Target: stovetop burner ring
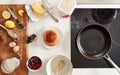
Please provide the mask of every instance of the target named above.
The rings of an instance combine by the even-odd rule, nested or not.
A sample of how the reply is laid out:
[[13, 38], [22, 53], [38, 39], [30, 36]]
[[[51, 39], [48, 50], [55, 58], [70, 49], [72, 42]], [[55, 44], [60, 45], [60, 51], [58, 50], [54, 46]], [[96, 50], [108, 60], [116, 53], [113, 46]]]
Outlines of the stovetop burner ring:
[[108, 24], [112, 22], [116, 17], [117, 13], [117, 10], [113, 9], [95, 9], [93, 10], [92, 11], [92, 16], [95, 21], [101, 24]]

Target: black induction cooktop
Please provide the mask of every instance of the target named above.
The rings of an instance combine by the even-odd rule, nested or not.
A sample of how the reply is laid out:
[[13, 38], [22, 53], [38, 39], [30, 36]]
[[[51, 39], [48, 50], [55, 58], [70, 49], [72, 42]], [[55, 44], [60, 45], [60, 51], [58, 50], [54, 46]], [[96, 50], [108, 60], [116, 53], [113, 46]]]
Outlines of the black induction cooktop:
[[112, 64], [110, 64], [103, 58], [96, 60], [92, 60], [88, 59], [83, 56], [82, 56], [77, 47], [76, 42], [76, 38], [79, 31], [82, 27], [89, 25], [95, 24], [100, 25], [106, 28], [110, 33], [112, 39], [112, 43], [109, 53], [108, 53], [112, 60], [120, 67], [120, 9], [104, 9], [106, 8], [102, 9], [83, 9], [77, 8], [77, 10], [76, 8], [71, 16], [71, 60], [73, 64], [73, 67], [76, 68], [112, 68], [114, 67], [110, 65]]

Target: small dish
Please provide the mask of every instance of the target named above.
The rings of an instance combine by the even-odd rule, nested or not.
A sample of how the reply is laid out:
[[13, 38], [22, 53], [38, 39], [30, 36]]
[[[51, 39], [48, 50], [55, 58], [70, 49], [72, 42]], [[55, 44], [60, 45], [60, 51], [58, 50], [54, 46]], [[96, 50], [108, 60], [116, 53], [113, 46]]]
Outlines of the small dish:
[[[75, 8], [76, 4], [76, 0], [69, 0], [71, 1], [65, 0], [60, 0], [60, 2], [59, 2], [57, 7], [59, 11], [61, 16], [63, 17], [68, 16], [70, 16]], [[68, 6], [68, 4], [69, 4], [69, 5]], [[71, 4], [71, 5], [70, 6], [70, 4]]]
[[49, 4], [51, 3], [49, 3], [45, 0], [36, 0], [38, 1], [34, 1], [30, 3], [25, 5], [25, 8], [27, 13], [31, 20], [36, 22], [37, 21], [41, 19], [43, 17], [48, 15], [45, 11], [45, 14], [39, 18], [36, 16], [31, 7], [33, 3], [38, 2], [43, 2], [45, 6], [46, 5], [49, 9], [52, 9], [52, 6]]
[[28, 59], [26, 63], [26, 65], [29, 71], [30, 70], [31, 72], [35, 72], [39, 71], [42, 65], [42, 63], [41, 59], [37, 56], [33, 56], [29, 58]]
[[[47, 28], [43, 28], [40, 34], [40, 40], [44, 47], [49, 48], [47, 49], [52, 49], [58, 47], [62, 44], [63, 40], [63, 35], [60, 29], [56, 27], [45, 27]], [[44, 36], [44, 32], [47, 30], [57, 30], [60, 36], [60, 41], [58, 42], [59, 43], [54, 46], [50, 46], [46, 44], [45, 44], [43, 36]]]
[[[46, 69], [47, 75], [71, 75], [72, 73], [73, 67], [71, 61], [66, 57], [62, 55], [57, 55], [53, 57], [47, 62]], [[59, 65], [55, 62], [59, 62], [57, 61], [62, 61], [62, 63], [59, 63]], [[59, 67], [58, 68], [58, 66], [59, 66]]]
[[39, 19], [39, 18], [35, 16], [33, 12], [32, 13], [31, 5], [25, 5], [25, 8], [28, 15], [32, 21], [38, 21]]
[[6, 59], [2, 61], [1, 66], [1, 70], [5, 73], [11, 73], [15, 71], [15, 69], [17, 69], [18, 68], [20, 64], [20, 60], [15, 57], [11, 57], [13, 58]]

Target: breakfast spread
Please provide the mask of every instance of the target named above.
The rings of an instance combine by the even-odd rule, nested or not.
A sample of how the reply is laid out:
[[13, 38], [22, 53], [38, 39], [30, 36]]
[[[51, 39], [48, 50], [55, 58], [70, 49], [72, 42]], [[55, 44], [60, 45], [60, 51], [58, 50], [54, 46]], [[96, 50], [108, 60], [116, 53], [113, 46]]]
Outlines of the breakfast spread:
[[[58, 0], [61, 2], [57, 4], [57, 8], [59, 9], [54, 9], [56, 13], [57, 10], [59, 10], [59, 15], [63, 17], [61, 17], [60, 21], [57, 18], [54, 13], [51, 13], [51, 9], [52, 11], [53, 9], [48, 8], [45, 7], [43, 2], [35, 2], [33, 3], [30, 1], [32, 4], [27, 3], [30, 7], [32, 11], [33, 12], [29, 15], [34, 14], [37, 18], [38, 24], [36, 24], [32, 22], [30, 28], [29, 26], [30, 31], [30, 35], [32, 31], [32, 35], [28, 36], [27, 27], [28, 20], [27, 11], [24, 7], [26, 5], [4, 5], [0, 5], [1, 10], [0, 11], [0, 44], [1, 42], [0, 49], [0, 75], [7, 75], [6, 73], [10, 73], [8, 75], [28, 75], [28, 70], [32, 71], [30, 72], [37, 72], [37, 73], [35, 74], [39, 74], [43, 75], [46, 74], [46, 73], [41, 74], [41, 72], [44, 72], [45, 68], [47, 72], [47, 74], [47, 75], [71, 75], [72, 69], [73, 69], [71, 61], [67, 58], [63, 56], [57, 56], [51, 60], [46, 64], [45, 60], [46, 61], [49, 55], [57, 55], [56, 51], [59, 54], [67, 54], [67, 56], [69, 56], [69, 52], [65, 51], [68, 49], [69, 51], [71, 48], [69, 46], [62, 46], [62, 48], [56, 49], [55, 48], [53, 49], [53, 47], [57, 46], [58, 47], [61, 40], [64, 41], [63, 45], [67, 44], [68, 45], [69, 45], [70, 42], [69, 41], [68, 43], [70, 34], [68, 33], [69, 29], [66, 29], [64, 32], [64, 27], [67, 28], [68, 24], [63, 21], [64, 25], [63, 23], [63, 27], [61, 27], [62, 25], [62, 23], [60, 25], [59, 23], [57, 24], [51, 21], [49, 17], [51, 16], [56, 22], [62, 22], [63, 19], [62, 18], [66, 18], [70, 17], [71, 14], [74, 9], [75, 4], [75, 0]], [[58, 25], [56, 26], [63, 28], [64, 34], [66, 36], [65, 41], [61, 38], [64, 38], [59, 30], [53, 28], [49, 29], [51, 27], [45, 28], [48, 30], [42, 31], [40, 33], [40, 37], [35, 34], [34, 32], [35, 32], [38, 30], [39, 27], [41, 30], [41, 28], [46, 25], [48, 26], [52, 25], [53, 26]], [[36, 53], [40, 55], [43, 53], [46, 53], [41, 57], [45, 59], [44, 60], [43, 62], [39, 56], [33, 56], [29, 58], [28, 59], [27, 44], [31, 43], [30, 46], [31, 54], [28, 55], [32, 56], [30, 55], [35, 55]], [[41, 41], [39, 45], [40, 45], [42, 46], [37, 46], [37, 45], [34, 47], [31, 42], [37, 42], [33, 40], [36, 40], [36, 37], [38, 37], [37, 39], [43, 40]], [[72, 18], [79, 20], [79, 22], [71, 22], [72, 24], [75, 23], [77, 24], [83, 20], [85, 19], [83, 18], [89, 15], [87, 15], [85, 13], [84, 17], [78, 18], [80, 17], [78, 16], [77, 18], [75, 17]], [[43, 42], [44, 42], [44, 44], [52, 48], [53, 50], [54, 51], [49, 51], [50, 48], [46, 49], [40, 44]], [[75, 37], [75, 33], [80, 27], [82, 25], [83, 25], [84, 20], [82, 23], [83, 24], [76, 26], [77, 25], [73, 25], [75, 30], [74, 35]], [[119, 48], [115, 48], [118, 47], [119, 42], [117, 39], [117, 46], [116, 45], [114, 46], [113, 44], [112, 48], [117, 49]], [[106, 27], [110, 27], [107, 29], [111, 29], [113, 23], [110, 23], [110, 26], [104, 26]], [[73, 45], [77, 41], [73, 41], [72, 47], [77, 47]], [[23, 60], [18, 59], [16, 55], [20, 56], [22, 59]], [[82, 63], [85, 63], [84, 59], [85, 58], [81, 58]], [[113, 39], [119, 36], [115, 34], [114, 35]], [[112, 29], [114, 30], [110, 30], [110, 32], [117, 30], [118, 29]], [[75, 53], [72, 52], [74, 57], [78, 51]], [[38, 28], [32, 27], [33, 26], [34, 26], [37, 25]], [[106, 64], [105, 61], [103, 64], [99, 64], [101, 65]], [[19, 37], [19, 40], [15, 41], [15, 39], [18, 39]], [[41, 69], [42, 67], [42, 69], [39, 73], [38, 71]], [[8, 6], [11, 9], [7, 9]], [[45, 22], [44, 24], [40, 24], [43, 22]], [[76, 48], [73, 48], [74, 52]], [[38, 48], [41, 51], [37, 51]], [[87, 21], [89, 18], [90, 17], [87, 17]], [[120, 22], [118, 21], [116, 25]], [[21, 30], [19, 27], [19, 26], [22, 28]], [[75, 40], [76, 38], [77, 37], [73, 38]], [[118, 19], [119, 21], [119, 17], [117, 17]], [[35, 30], [33, 31], [31, 30], [31, 29]], [[61, 49], [61, 52], [59, 52], [60, 50]], [[57, 2], [56, 0], [55, 4]], [[54, 4], [54, 2], [51, 3]], [[112, 27], [115, 28], [115, 26]], [[91, 63], [90, 63], [91, 65], [93, 64]], [[92, 65], [95, 66], [95, 64]], [[34, 17], [33, 15], [31, 16]], [[86, 22], [86, 17], [85, 20]], [[31, 53], [34, 52], [33, 54]], [[55, 54], [50, 54], [53, 53]], [[117, 61], [119, 60], [114, 60]], [[46, 66], [46, 68], [45, 67], [43, 66]], [[43, 20], [42, 18], [43, 16]]]
[[50, 46], [55, 46], [57, 43], [58, 45], [58, 43], [60, 40], [60, 35], [58, 31], [54, 29], [50, 29], [52, 30], [46, 30], [43, 35], [44, 40], [45, 44], [49, 45]]
[[11, 16], [9, 12], [7, 11], [3, 11], [2, 13], [2, 17], [5, 19], [9, 19]]
[[[3, 12], [1, 13], [2, 17], [3, 20], [4, 18], [4, 21], [0, 23], [0, 29], [4, 32], [5, 38], [5, 39], [8, 38], [4, 43], [2, 40], [2, 43], [7, 47], [2, 46], [1, 50], [0, 48], [0, 53], [2, 53], [2, 50], [4, 54], [2, 54], [3, 57], [1, 58], [0, 56], [0, 60], [2, 60], [1, 67], [2, 73], [0, 70], [0, 74], [3, 73], [11, 73], [12, 75], [16, 75], [19, 71], [20, 70], [25, 70], [23, 74], [22, 72], [23, 75], [27, 75], [29, 70], [33, 72], [39, 71], [42, 66], [42, 60], [37, 56], [33, 56], [29, 58], [27, 58], [26, 44], [28, 44], [34, 41], [38, 36], [35, 34], [33, 34], [29, 36], [27, 36], [27, 29], [25, 29], [25, 28], [27, 24], [28, 18], [26, 13], [27, 13], [23, 5], [19, 8], [20, 5], [12, 6], [8, 5], [7, 4], [6, 9], [2, 10]], [[41, 33], [44, 35], [41, 35], [43, 41], [47, 46], [54, 47], [58, 45], [62, 39], [62, 34], [58, 29], [54, 28], [49, 29], [49, 28], [43, 32]], [[59, 21], [51, 12], [50, 8], [45, 6], [44, 2], [40, 1], [42, 2], [35, 2], [31, 5], [30, 5], [32, 10], [32, 14], [36, 15], [36, 17], [40, 18], [47, 13], [57, 22]], [[64, 61], [57, 61], [59, 62], [55, 62], [53, 68], [56, 74], [60, 71], [64, 69], [66, 64], [65, 63]], [[68, 5], [66, 9], [64, 6], [66, 5], [63, 3], [59, 5], [61, 6], [59, 7], [63, 8], [64, 11], [68, 11], [71, 10], [72, 5]], [[8, 35], [13, 38], [9, 38], [7, 37]], [[18, 27], [19, 26], [23, 29], [19, 29]], [[19, 58], [15, 55], [17, 55], [21, 58]], [[8, 34], [6, 35], [6, 31], [7, 31]], [[15, 39], [20, 39], [16, 41], [15, 40]], [[1, 34], [0, 37], [1, 38], [2, 38]], [[20, 9], [15, 9], [18, 8]], [[7, 9], [8, 11], [5, 10]], [[21, 30], [24, 29], [26, 30]], [[13, 58], [8, 58], [11, 57]], [[5, 31], [3, 30], [7, 30]], [[26, 66], [25, 64], [26, 62]], [[8, 53], [9, 52], [11, 53]]]

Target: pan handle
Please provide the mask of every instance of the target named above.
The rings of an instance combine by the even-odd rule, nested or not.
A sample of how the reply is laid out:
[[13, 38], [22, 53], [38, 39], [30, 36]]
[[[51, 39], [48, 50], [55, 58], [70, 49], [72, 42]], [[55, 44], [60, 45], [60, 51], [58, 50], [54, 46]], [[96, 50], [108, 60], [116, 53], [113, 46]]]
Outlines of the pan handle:
[[107, 53], [104, 57], [104, 58], [112, 64], [119, 73], [120, 73], [120, 69], [112, 60]]

